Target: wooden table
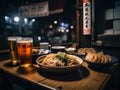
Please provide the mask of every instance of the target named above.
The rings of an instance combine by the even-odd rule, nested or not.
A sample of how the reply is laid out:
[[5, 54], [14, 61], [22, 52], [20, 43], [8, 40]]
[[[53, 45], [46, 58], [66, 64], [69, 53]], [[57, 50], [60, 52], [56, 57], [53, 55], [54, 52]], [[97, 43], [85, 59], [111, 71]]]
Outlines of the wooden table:
[[[85, 61], [82, 65], [78, 71], [70, 72], [72, 73], [60, 74], [54, 74], [46, 72], [40, 69], [39, 67], [39, 70], [37, 65], [34, 65], [38, 68], [36, 70], [28, 73], [22, 73], [18, 72], [19, 66], [14, 66], [14, 67], [9, 65], [10, 60], [5, 60], [0, 62], [0, 75], [4, 80], [6, 83], [6, 85], [9, 85], [9, 90], [10, 90], [10, 85], [11, 83], [15, 83], [25, 88], [27, 89], [25, 90], [35, 90], [40, 89], [38, 90], [49, 89], [57, 90], [55, 89], [62, 90], [102, 90], [108, 81], [110, 77], [115, 70], [117, 66], [117, 64], [115, 64], [111, 67], [110, 68], [98, 69], [93, 68], [89, 67], [87, 63]], [[8, 88], [8, 86], [5, 87]]]

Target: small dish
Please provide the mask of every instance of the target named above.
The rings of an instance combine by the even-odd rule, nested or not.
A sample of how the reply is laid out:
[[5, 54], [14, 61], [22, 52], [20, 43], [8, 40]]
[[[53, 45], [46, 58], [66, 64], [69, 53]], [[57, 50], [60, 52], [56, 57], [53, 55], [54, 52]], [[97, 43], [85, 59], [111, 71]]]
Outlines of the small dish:
[[66, 48], [66, 53], [70, 54], [74, 54], [76, 49], [72, 47], [68, 47], [70, 48]]
[[51, 51], [47, 49], [34, 49], [33, 53], [31, 54], [35, 55], [39, 55], [51, 53]]
[[52, 48], [51, 46], [51, 51], [54, 53], [56, 53], [60, 51], [63, 52], [65, 52], [65, 48], [66, 50], [65, 46], [53, 46]]
[[49, 54], [50, 53], [52, 52], [50, 50], [42, 49], [37, 49], [38, 51], [38, 53], [33, 53], [32, 55], [32, 59], [33, 63], [32, 61], [33, 64], [36, 63], [36, 59], [40, 56]]

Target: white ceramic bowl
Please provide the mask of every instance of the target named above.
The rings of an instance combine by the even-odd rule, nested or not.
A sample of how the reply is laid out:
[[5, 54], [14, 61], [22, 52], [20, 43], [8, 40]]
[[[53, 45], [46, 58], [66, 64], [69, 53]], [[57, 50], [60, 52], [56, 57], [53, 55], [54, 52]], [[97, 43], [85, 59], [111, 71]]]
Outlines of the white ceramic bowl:
[[56, 53], [60, 51], [65, 52], [65, 49], [67, 49], [63, 46], [53, 46], [52, 48], [51, 46], [51, 51], [54, 53]]
[[70, 48], [66, 48], [66, 53], [70, 54], [74, 54], [76, 49], [71, 47]]

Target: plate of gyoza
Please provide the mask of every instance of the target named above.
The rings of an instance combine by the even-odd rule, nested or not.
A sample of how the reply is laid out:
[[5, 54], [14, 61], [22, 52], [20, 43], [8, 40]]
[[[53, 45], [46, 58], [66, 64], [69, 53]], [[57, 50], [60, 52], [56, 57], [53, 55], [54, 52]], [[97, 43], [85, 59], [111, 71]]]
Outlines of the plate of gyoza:
[[83, 60], [87, 62], [90, 66], [99, 67], [110, 66], [114, 64], [115, 63], [117, 63], [118, 59], [115, 57], [108, 54], [106, 54], [101, 51], [100, 52], [96, 52], [92, 53], [94, 52], [89, 52], [86, 54], [87, 55], [83, 57]]
[[36, 62], [40, 67], [40, 68], [45, 70], [46, 71], [58, 73], [59, 71], [59, 73], [63, 72], [67, 72], [76, 70], [82, 65], [83, 61], [80, 57], [73, 55], [67, 54], [64, 52], [58, 52], [56, 53], [52, 53], [38, 57], [36, 60]]

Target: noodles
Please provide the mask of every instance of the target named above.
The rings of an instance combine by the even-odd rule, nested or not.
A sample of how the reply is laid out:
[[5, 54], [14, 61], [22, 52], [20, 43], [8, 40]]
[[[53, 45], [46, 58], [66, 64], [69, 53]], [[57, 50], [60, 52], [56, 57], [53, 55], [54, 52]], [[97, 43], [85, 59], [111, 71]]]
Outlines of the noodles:
[[[58, 52], [57, 54], [50, 54], [46, 55], [45, 59], [44, 57], [41, 63], [44, 65], [53, 66], [70, 66], [77, 65], [80, 63], [76, 60], [77, 59], [67, 54], [62, 52]], [[65, 55], [64, 56], [64, 54], [65, 54]]]

